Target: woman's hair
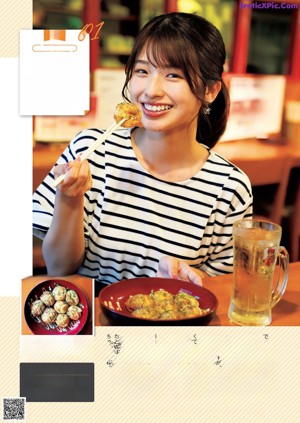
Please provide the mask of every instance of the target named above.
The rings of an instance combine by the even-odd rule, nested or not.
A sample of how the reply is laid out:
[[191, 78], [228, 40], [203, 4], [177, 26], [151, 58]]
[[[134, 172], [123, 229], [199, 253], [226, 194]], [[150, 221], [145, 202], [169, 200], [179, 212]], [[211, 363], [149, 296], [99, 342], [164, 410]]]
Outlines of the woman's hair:
[[[226, 55], [224, 43], [221, 35], [215, 26], [202, 17], [193, 14], [183, 13], [171, 13], [152, 18], [143, 28], [137, 36], [133, 49], [125, 68], [126, 78], [122, 93], [124, 99], [128, 100], [128, 85], [133, 73], [133, 68], [138, 57], [145, 47], [149, 62], [156, 66], [163, 67], [168, 66], [178, 68], [182, 70], [192, 92], [202, 103], [198, 118], [197, 132], [196, 139], [209, 147], [213, 147], [225, 130], [229, 111], [229, 96], [227, 88], [222, 79], [223, 67]], [[206, 88], [211, 86], [217, 81], [221, 81], [221, 89], [214, 101], [210, 105], [210, 114], [204, 114], [208, 104], [205, 99]]]

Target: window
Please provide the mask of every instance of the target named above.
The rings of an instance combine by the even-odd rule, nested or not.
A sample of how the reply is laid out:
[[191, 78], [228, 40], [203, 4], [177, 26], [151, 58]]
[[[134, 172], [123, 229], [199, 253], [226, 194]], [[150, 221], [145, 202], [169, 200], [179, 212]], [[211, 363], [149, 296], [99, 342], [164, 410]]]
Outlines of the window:
[[258, 10], [252, 10], [251, 27], [250, 32], [247, 69], [247, 73], [272, 74], [289, 74], [289, 61], [293, 16], [295, 12], [293, 9], [268, 9], [264, 10], [260, 9]]

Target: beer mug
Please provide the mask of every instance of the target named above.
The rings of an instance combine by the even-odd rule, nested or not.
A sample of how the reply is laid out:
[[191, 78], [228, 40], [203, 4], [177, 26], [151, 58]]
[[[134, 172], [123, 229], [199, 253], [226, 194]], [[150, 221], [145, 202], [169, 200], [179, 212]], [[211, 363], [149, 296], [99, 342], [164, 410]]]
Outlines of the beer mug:
[[[240, 325], [262, 325], [262, 326], [270, 324], [272, 320], [272, 314], [271, 309], [278, 303], [285, 291], [288, 278], [288, 270], [289, 256], [287, 250], [280, 245], [282, 229], [279, 225], [265, 221], [245, 219], [234, 223], [233, 228], [234, 258], [233, 283], [232, 292], [228, 314], [229, 319], [234, 323]], [[275, 271], [277, 261], [279, 266], [279, 272]]]

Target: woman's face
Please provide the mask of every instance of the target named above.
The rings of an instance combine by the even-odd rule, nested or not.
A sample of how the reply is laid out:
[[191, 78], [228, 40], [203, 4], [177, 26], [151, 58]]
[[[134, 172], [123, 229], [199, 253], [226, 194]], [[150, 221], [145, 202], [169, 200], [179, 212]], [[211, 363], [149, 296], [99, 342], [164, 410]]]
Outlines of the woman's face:
[[197, 124], [197, 117], [201, 104], [200, 100], [193, 94], [183, 73], [180, 69], [168, 67], [157, 67], [150, 63], [150, 62], [144, 50], [137, 59], [135, 64], [130, 82], [130, 93], [131, 101], [139, 105], [143, 111], [142, 123], [145, 128], [153, 131], [176, 132], [187, 128], [196, 130]]

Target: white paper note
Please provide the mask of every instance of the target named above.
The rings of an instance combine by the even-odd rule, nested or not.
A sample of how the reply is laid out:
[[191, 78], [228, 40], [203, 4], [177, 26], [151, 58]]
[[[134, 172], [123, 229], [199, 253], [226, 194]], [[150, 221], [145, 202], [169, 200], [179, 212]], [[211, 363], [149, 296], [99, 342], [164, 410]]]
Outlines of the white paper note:
[[20, 115], [84, 115], [89, 109], [90, 101], [89, 97], [90, 91], [89, 46], [89, 37], [87, 33], [83, 41], [78, 41], [79, 30], [20, 30]]

